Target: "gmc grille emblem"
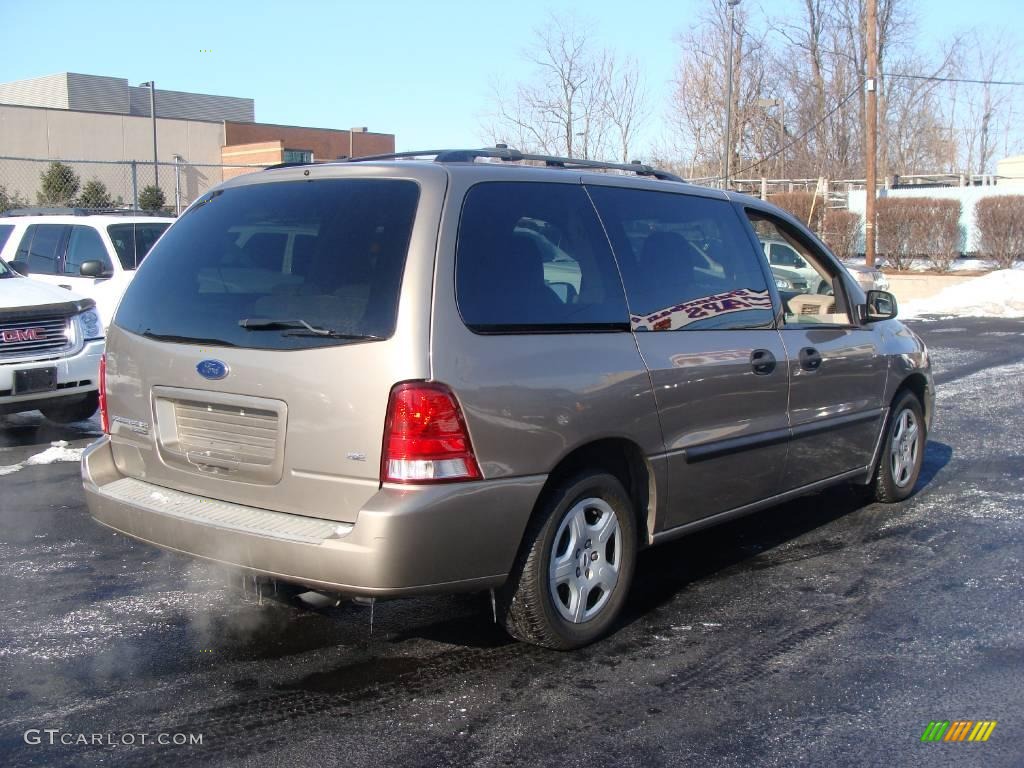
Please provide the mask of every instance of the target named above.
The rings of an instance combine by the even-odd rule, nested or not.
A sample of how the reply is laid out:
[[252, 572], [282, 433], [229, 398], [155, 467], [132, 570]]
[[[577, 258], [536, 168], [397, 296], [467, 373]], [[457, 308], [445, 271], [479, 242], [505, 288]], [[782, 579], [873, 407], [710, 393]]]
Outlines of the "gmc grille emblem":
[[0, 334], [2, 341], [6, 343], [36, 341], [46, 339], [46, 328], [26, 328], [22, 329], [3, 330]]

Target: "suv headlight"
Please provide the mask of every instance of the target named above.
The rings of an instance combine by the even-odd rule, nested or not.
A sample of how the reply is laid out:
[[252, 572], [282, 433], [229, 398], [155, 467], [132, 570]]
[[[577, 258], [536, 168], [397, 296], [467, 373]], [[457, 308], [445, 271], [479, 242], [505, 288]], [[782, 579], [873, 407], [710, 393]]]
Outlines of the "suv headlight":
[[793, 286], [791, 282], [784, 278], [776, 276], [775, 281], [777, 288], [785, 290], [793, 290]]
[[77, 317], [82, 339], [87, 341], [104, 338], [104, 331], [103, 324], [97, 311], [95, 308], [90, 308], [78, 314]]

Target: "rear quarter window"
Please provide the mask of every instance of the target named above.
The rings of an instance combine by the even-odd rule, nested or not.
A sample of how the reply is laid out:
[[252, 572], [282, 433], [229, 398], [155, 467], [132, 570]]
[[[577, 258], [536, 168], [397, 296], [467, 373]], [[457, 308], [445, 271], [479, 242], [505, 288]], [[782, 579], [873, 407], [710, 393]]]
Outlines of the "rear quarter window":
[[136, 269], [165, 230], [169, 227], [171, 223], [131, 222], [132, 223], [115, 224], [107, 226], [107, 232], [113, 244], [123, 270], [132, 270]]
[[456, 259], [456, 291], [458, 307], [466, 326], [477, 332], [518, 332], [572, 330], [628, 330], [628, 315], [624, 294], [611, 251], [589, 199], [580, 185], [520, 182], [487, 182], [474, 185], [466, 195], [461, 216]]

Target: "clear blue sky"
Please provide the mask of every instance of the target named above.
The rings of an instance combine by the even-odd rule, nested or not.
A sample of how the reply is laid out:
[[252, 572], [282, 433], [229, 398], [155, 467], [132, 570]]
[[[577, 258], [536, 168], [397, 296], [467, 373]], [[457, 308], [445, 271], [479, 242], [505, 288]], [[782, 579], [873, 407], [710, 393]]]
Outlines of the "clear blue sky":
[[[667, 97], [678, 51], [677, 38], [709, 0], [590, 0], [586, 3], [554, 3], [541, 0], [413, 2], [409, 0], [272, 2], [227, 0], [132, 1], [0, 0], [0, 29], [5, 30], [0, 82], [66, 71], [124, 77], [133, 84], [152, 79], [162, 88], [255, 98], [257, 121], [344, 129], [358, 125], [396, 134], [399, 149], [478, 145], [482, 142], [481, 119], [489, 104], [491, 82], [496, 76], [511, 82], [530, 73], [521, 55], [550, 10], [568, 10], [593, 23], [595, 41], [641, 61], [653, 97]], [[915, 6], [925, 47], [973, 25], [992, 31], [1020, 25], [1022, 0], [908, 0]], [[773, 16], [795, 15], [800, 0], [743, 0]], [[1021, 79], [1023, 72], [1005, 72], [1003, 76]], [[652, 140], [656, 118], [648, 131]]]

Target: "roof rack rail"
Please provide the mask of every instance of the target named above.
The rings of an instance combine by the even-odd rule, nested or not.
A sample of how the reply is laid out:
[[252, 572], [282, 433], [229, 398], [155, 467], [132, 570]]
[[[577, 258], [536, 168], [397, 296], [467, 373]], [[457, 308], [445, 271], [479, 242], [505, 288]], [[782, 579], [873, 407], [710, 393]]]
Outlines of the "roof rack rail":
[[283, 162], [271, 165], [264, 168], [261, 170], [266, 171], [291, 167], [296, 167], [312, 165], [316, 163], [310, 162], [299, 162], [294, 161], [290, 162]]
[[629, 172], [642, 176], [649, 176], [662, 180], [684, 182], [682, 178], [676, 175], [636, 161], [629, 163], [621, 163], [526, 153], [500, 144], [493, 148], [425, 150], [363, 156], [334, 161], [341, 163], [361, 162], [433, 156], [435, 162], [445, 163], [464, 162], [472, 162], [479, 158], [493, 158], [508, 162], [530, 161], [542, 162], [548, 167], [576, 170], [592, 169], [597, 170], [619, 170]]
[[138, 216], [170, 216], [170, 214], [135, 209], [99, 208], [65, 207], [28, 207], [24, 208], [9, 209], [0, 213], [0, 217], [13, 217], [58, 215], [71, 216], [109, 215]]
[[73, 207], [27, 207], [23, 208], [9, 209], [0, 214], [5, 217], [33, 216], [40, 215], [66, 215], [83, 216], [88, 214], [87, 210], [83, 208]]

